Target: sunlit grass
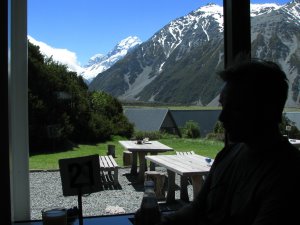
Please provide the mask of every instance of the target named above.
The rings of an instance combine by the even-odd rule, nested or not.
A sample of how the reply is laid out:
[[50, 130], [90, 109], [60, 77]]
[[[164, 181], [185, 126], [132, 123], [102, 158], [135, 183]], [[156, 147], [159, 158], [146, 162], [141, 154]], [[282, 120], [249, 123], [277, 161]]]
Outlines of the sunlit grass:
[[[95, 154], [106, 155], [107, 151], [107, 145], [111, 144], [115, 145], [116, 161], [118, 165], [123, 166], [123, 154], [124, 148], [117, 142], [120, 140], [124, 140], [124, 138], [118, 137], [114, 137], [114, 139], [105, 143], [100, 143], [93, 145], [87, 145], [81, 144], [67, 151], [60, 152], [56, 151], [40, 154], [30, 156], [29, 164], [30, 170], [45, 170], [58, 169], [58, 159], [77, 157]], [[213, 158], [215, 157], [217, 153], [221, 150], [223, 146], [223, 142], [203, 139], [197, 139], [175, 138], [166, 138], [158, 140], [162, 143], [173, 148], [175, 150], [171, 152], [162, 153], [165, 154], [175, 154], [175, 151], [193, 151], [197, 154]]]

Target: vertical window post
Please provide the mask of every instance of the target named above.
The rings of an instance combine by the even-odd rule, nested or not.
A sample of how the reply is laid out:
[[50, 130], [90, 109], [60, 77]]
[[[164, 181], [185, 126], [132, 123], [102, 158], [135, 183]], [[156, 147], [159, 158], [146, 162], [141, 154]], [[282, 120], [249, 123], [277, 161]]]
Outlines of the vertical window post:
[[29, 176], [29, 149], [28, 126], [28, 75], [27, 44], [27, 0], [9, 0], [11, 3], [9, 12], [11, 21], [10, 26], [11, 28], [9, 33], [10, 37], [9, 40], [10, 44], [9, 47], [10, 51], [9, 62], [9, 73], [10, 73], [8, 85], [9, 109], [9, 140], [10, 162], [11, 195], [12, 213], [13, 221], [30, 220], [30, 199]]
[[8, 28], [10, 25], [8, 19], [8, 8], [9, 0], [2, 0], [0, 3], [0, 29], [2, 36], [0, 44], [0, 64], [1, 62], [0, 71], [0, 92], [1, 106], [0, 127], [1, 131], [0, 152], [0, 174], [2, 185], [2, 192], [0, 208], [1, 214], [1, 223], [10, 225], [12, 224], [11, 217], [11, 193], [10, 189], [11, 187], [10, 183], [9, 148], [9, 141], [8, 108], [9, 103], [8, 100], [8, 53], [9, 49], [8, 44]]
[[[244, 54], [248, 56], [250, 60], [251, 54], [251, 34], [250, 11], [250, 0], [223, 0], [224, 29], [224, 63], [225, 69], [233, 63], [236, 56], [240, 54]], [[225, 134], [225, 146], [228, 142], [226, 131]]]
[[251, 57], [251, 35], [250, 12], [250, 0], [224, 0], [223, 2], [224, 8], [223, 6], [224, 14], [224, 48], [225, 68], [232, 64], [235, 57], [240, 54], [245, 54]]

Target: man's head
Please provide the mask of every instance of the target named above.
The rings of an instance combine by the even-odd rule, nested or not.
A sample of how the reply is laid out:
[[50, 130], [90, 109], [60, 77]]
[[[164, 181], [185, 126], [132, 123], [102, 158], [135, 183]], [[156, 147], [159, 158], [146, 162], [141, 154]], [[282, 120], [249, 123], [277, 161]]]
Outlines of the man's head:
[[222, 110], [219, 119], [223, 124], [226, 131], [231, 141], [240, 142], [247, 142], [257, 135], [262, 127], [269, 129], [275, 129], [281, 121], [283, 109], [287, 98], [288, 88], [288, 82], [285, 74], [276, 63], [254, 59], [252, 60], [237, 64], [221, 72], [220, 73], [220, 77], [225, 81], [225, 85], [221, 93], [220, 102], [222, 106]]

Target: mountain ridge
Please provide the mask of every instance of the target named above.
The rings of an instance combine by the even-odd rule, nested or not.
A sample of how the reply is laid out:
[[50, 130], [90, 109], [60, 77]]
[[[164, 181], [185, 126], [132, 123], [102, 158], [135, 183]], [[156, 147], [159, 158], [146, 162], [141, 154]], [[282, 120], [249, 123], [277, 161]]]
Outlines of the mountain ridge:
[[91, 57], [87, 64], [84, 66], [84, 70], [78, 75], [81, 75], [88, 83], [92, 81], [99, 73], [103, 72], [109, 68], [113, 65], [118, 61], [123, 58], [126, 54], [137, 46], [143, 42], [136, 36], [130, 36], [122, 40], [109, 52], [105, 55], [101, 54], [97, 54]]
[[[103, 90], [117, 97], [122, 100], [187, 104], [208, 105], [217, 97], [221, 89], [222, 85], [215, 72], [223, 68], [224, 53], [223, 46], [223, 23], [221, 23], [223, 16], [222, 7], [215, 4], [209, 4], [171, 22], [158, 31], [147, 41], [141, 44], [108, 70], [95, 77], [89, 86], [90, 90]], [[286, 72], [289, 72], [289, 79], [292, 84], [289, 93], [288, 106], [299, 106], [299, 87], [300, 79], [298, 74], [300, 51], [297, 46], [300, 41], [299, 11], [299, 0], [295, 0], [281, 6], [275, 4], [255, 5], [258, 10], [253, 7], [251, 11], [252, 37], [252, 56], [274, 61], [280, 64]]]
[[70, 51], [66, 49], [61, 49], [50, 46], [44, 42], [38, 41], [29, 35], [28, 36], [28, 40], [33, 44], [39, 47], [42, 54], [48, 58], [52, 58], [53, 60], [63, 64], [67, 66], [68, 70], [75, 72], [79, 75], [82, 76], [86, 83], [90, 83], [91, 80], [100, 73], [111, 67], [114, 63], [123, 58], [126, 54], [137, 46], [143, 42], [136, 36], [130, 36], [118, 42], [116, 46], [110, 51], [106, 54], [102, 54], [100, 53], [96, 54], [90, 58], [88, 62], [82, 67], [77, 60], [76, 53]]

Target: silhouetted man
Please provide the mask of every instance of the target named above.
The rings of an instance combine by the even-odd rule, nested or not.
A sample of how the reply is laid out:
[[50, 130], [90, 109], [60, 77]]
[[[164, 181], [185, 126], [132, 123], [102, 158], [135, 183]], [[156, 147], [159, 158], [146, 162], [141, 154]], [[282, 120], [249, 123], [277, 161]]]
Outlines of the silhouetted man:
[[221, 72], [220, 76], [226, 82], [220, 96], [220, 101], [222, 109], [219, 119], [223, 124], [227, 135], [227, 142], [224, 148], [217, 155], [210, 171], [199, 194], [193, 202], [170, 216], [164, 216], [162, 225], [177, 224], [220, 225], [283, 225], [300, 224], [300, 151], [292, 146], [287, 139], [283, 137], [279, 130], [282, 114], [287, 97], [288, 89], [288, 81], [284, 72], [275, 63], [259, 60], [249, 60], [235, 65]]

